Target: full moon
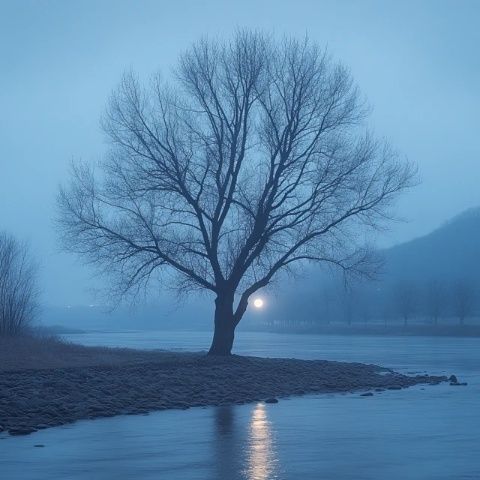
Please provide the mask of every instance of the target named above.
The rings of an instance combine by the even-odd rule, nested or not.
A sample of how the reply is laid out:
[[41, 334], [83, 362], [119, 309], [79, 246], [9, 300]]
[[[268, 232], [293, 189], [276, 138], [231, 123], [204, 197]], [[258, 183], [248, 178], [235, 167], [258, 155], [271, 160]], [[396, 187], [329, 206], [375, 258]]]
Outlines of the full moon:
[[259, 298], [256, 298], [253, 303], [254, 303], [255, 308], [262, 308], [264, 304], [264, 303], [263, 299]]

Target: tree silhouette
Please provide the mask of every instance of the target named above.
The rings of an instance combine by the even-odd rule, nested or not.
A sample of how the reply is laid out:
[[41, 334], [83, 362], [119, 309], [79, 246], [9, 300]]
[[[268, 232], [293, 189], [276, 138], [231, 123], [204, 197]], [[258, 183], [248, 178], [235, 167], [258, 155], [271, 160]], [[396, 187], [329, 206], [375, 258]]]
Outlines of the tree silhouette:
[[465, 319], [472, 314], [474, 307], [475, 293], [474, 288], [471, 282], [465, 279], [455, 281], [452, 291], [453, 295], [453, 307], [454, 313], [459, 320], [460, 325], [464, 325]]
[[428, 283], [427, 287], [426, 304], [427, 310], [427, 314], [434, 320], [434, 324], [437, 325], [438, 323], [438, 319], [444, 312], [445, 307], [446, 303], [446, 290], [443, 284], [437, 280], [433, 280]]
[[37, 310], [37, 268], [30, 255], [27, 245], [19, 241], [10, 234], [0, 232], [0, 335], [8, 336], [21, 334], [34, 318]]
[[407, 326], [409, 320], [415, 313], [417, 309], [418, 305], [418, 297], [417, 292], [414, 285], [407, 281], [402, 281], [396, 285], [394, 291], [394, 295], [395, 305], [398, 312], [404, 320], [404, 326]]
[[100, 175], [86, 165], [76, 164], [70, 185], [61, 190], [59, 197], [61, 231], [67, 248], [85, 255], [87, 259], [104, 267], [111, 275], [120, 294], [139, 289], [161, 272], [168, 283], [188, 291], [195, 287], [215, 294], [215, 330], [210, 354], [230, 354], [235, 330], [247, 308], [250, 295], [271, 283], [279, 272], [306, 261], [331, 263], [346, 271], [369, 273], [370, 252], [357, 241], [362, 227], [373, 228], [389, 217], [388, 208], [396, 195], [411, 184], [413, 167], [400, 159], [385, 142], [378, 141], [362, 127], [367, 111], [347, 69], [333, 62], [325, 52], [307, 40], [286, 39], [277, 42], [259, 33], [240, 31], [228, 42], [199, 41], [181, 57], [171, 84], [157, 77], [145, 88], [133, 74], [126, 74], [111, 98], [101, 125], [112, 145], [107, 158], [102, 162]]

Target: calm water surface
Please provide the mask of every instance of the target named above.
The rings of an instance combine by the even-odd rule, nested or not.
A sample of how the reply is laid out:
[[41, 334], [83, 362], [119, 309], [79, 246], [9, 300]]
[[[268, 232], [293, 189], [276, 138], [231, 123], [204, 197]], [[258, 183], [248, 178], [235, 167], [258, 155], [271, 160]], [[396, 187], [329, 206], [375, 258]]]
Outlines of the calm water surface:
[[[41, 431], [25, 437], [0, 436], [0, 478], [7, 480], [100, 479], [221, 480], [318, 479], [480, 479], [480, 340], [459, 338], [307, 336], [239, 332], [235, 353], [277, 357], [320, 358], [381, 364], [406, 372], [453, 373], [469, 383], [468, 387], [432, 386], [385, 392], [370, 398], [353, 395], [319, 395], [291, 398], [274, 405], [256, 404], [227, 407], [194, 408], [186, 411], [165, 411], [142, 416], [126, 416], [79, 422], [75, 424]], [[119, 333], [71, 335], [71, 340], [90, 345], [109, 345], [148, 348], [181, 348], [189, 350], [203, 350], [209, 345], [208, 333], [144, 332]]]

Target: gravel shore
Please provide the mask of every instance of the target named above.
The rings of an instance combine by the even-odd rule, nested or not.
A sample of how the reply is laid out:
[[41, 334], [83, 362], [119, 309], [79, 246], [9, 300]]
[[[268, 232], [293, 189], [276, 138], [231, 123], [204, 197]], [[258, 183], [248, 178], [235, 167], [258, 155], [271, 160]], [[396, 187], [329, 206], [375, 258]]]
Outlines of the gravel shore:
[[[80, 347], [75, 345], [62, 345], [55, 347], [54, 341], [48, 350], [63, 349], [63, 356], [41, 362], [42, 353], [36, 352], [37, 365], [34, 369], [31, 361], [24, 361], [21, 367], [13, 361], [0, 363], [0, 431], [7, 431], [12, 435], [27, 434], [40, 429], [70, 423], [78, 420], [126, 414], [140, 414], [163, 409], [183, 409], [199, 406], [237, 404], [262, 400], [274, 403], [278, 398], [309, 393], [348, 392], [365, 392], [386, 389], [400, 389], [419, 384], [436, 384], [446, 381], [446, 377], [420, 375], [407, 376], [373, 365], [324, 361], [231, 356], [226, 358], [209, 357], [203, 354]], [[71, 367], [65, 367], [70, 361]]]

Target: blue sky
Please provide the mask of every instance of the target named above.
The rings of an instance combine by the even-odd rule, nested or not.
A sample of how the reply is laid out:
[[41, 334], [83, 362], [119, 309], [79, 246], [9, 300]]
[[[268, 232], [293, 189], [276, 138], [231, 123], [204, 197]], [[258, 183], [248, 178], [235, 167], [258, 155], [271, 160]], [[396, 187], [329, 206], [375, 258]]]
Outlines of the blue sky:
[[168, 75], [179, 53], [202, 35], [226, 37], [237, 27], [257, 28], [278, 34], [308, 35], [312, 40], [327, 46], [332, 55], [350, 67], [355, 79], [373, 107], [370, 125], [378, 135], [387, 137], [404, 155], [418, 164], [422, 183], [398, 202], [398, 213], [409, 222], [392, 225], [391, 231], [377, 239], [382, 246], [397, 243], [428, 232], [452, 216], [467, 208], [480, 205], [480, 142], [478, 114], [480, 110], [480, 28], [480, 2], [463, 0], [439, 1], [259, 1], [101, 1], [0, 0], [0, 227], [29, 240], [42, 265], [42, 281], [44, 294], [50, 304], [87, 304], [92, 302], [90, 271], [74, 257], [60, 252], [53, 226], [55, 198], [59, 183], [65, 182], [71, 160], [80, 159], [95, 162], [107, 149], [99, 128], [99, 119], [109, 94], [125, 69], [133, 68], [144, 78], [159, 70]]

